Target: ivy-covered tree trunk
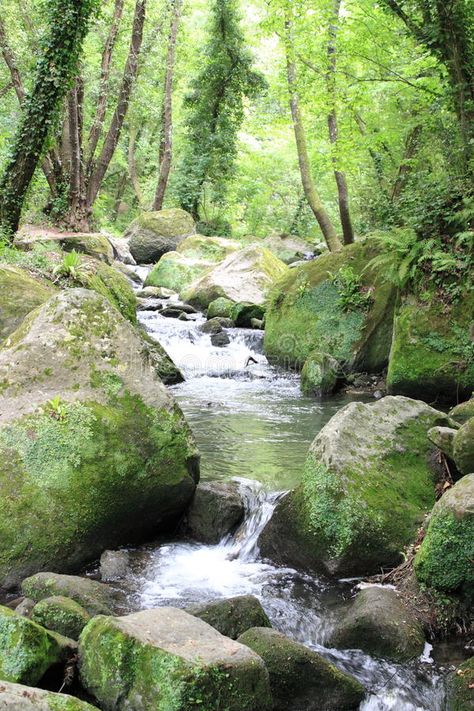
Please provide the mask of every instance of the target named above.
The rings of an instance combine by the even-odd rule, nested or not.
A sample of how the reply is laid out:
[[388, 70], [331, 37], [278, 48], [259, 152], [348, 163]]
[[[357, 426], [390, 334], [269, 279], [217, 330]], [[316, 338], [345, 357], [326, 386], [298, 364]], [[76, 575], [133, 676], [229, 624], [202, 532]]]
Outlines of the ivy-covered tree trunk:
[[4, 232], [12, 238], [18, 227], [23, 204], [26, 194], [63, 100], [77, 71], [78, 60], [92, 13], [97, 4], [97, 0], [49, 0], [49, 25], [47, 33], [41, 43], [41, 54], [38, 60], [31, 92], [25, 99], [23, 113], [13, 141], [11, 155], [6, 165], [0, 185], [0, 225]]

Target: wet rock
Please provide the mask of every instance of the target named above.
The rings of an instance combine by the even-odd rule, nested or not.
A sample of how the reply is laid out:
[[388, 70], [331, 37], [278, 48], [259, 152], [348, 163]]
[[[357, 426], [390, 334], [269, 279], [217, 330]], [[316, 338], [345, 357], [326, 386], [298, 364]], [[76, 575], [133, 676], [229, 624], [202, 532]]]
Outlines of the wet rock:
[[161, 287], [146, 286], [137, 292], [137, 297], [142, 298], [168, 299], [175, 295], [175, 292], [170, 289], [168, 289]]
[[178, 609], [164, 607], [118, 618], [108, 617], [95, 617], [83, 631], [80, 641], [80, 674], [83, 685], [96, 698], [103, 709], [131, 708], [135, 711], [147, 711], [152, 708], [158, 711], [189, 711], [198, 702], [200, 707], [209, 711], [268, 711], [271, 707], [268, 674], [260, 657], [246, 647], [223, 636], [205, 622]]
[[264, 319], [252, 318], [250, 320], [250, 327], [256, 329], [262, 330], [264, 327]]
[[315, 652], [272, 629], [262, 628], [252, 628], [239, 637], [238, 641], [250, 648], [262, 658], [269, 672], [274, 711], [351, 711], [359, 706], [365, 695], [365, 690], [356, 679], [344, 673]]
[[114, 261], [113, 266], [116, 270], [120, 272], [128, 278], [132, 282], [137, 285], [142, 285], [142, 280], [138, 273], [130, 266], [118, 261]]
[[248, 328], [252, 327], [252, 319], [262, 321], [265, 315], [265, 310], [264, 306], [250, 303], [237, 303], [233, 308], [231, 314], [231, 319], [233, 320], [236, 327]]
[[345, 649], [361, 649], [371, 655], [392, 660], [396, 662], [406, 662], [420, 656], [423, 652], [425, 641], [421, 626], [414, 616], [402, 602], [395, 590], [375, 586], [361, 590], [339, 615], [335, 630], [329, 641], [330, 646]]
[[129, 552], [124, 550], [116, 551], [107, 550], [101, 555], [100, 562], [100, 574], [103, 581], [108, 582], [120, 580], [127, 576], [129, 572], [130, 556]]
[[230, 343], [230, 338], [226, 332], [223, 331], [219, 333], [215, 333], [211, 335], [211, 344], [215, 347], [224, 347]]
[[114, 253], [114, 257], [117, 261], [127, 265], [134, 266], [137, 264], [131, 253], [129, 247], [128, 241], [122, 238], [114, 237], [109, 236], [109, 241], [112, 246]]
[[309, 356], [304, 365], [301, 375], [301, 388], [304, 394], [319, 397], [333, 393], [337, 386], [339, 375], [339, 365], [337, 361], [326, 353], [314, 352]]
[[239, 484], [235, 482], [202, 482], [198, 486], [193, 500], [188, 511], [185, 523], [186, 532], [195, 539], [201, 542], [209, 544], [218, 543], [222, 538], [233, 530], [243, 519], [245, 512], [244, 501], [239, 490]]
[[37, 603], [47, 598], [60, 596], [69, 598], [79, 604], [91, 615], [109, 614], [115, 605], [115, 599], [113, 591], [108, 585], [83, 577], [70, 575], [42, 572], [25, 579], [21, 584], [22, 592]]
[[78, 640], [82, 630], [91, 618], [91, 615], [80, 605], [72, 599], [62, 596], [52, 596], [54, 597], [45, 598], [36, 604], [32, 612], [31, 619], [43, 627], [49, 630], [70, 638], [74, 640]]
[[200, 325], [199, 330], [203, 333], [209, 334], [220, 333], [223, 328], [230, 328], [234, 325], [232, 320], [228, 318], [220, 317], [215, 317], [211, 319]]
[[459, 665], [454, 673], [450, 674], [447, 680], [447, 691], [448, 703], [447, 708], [451, 711], [471, 711], [474, 707], [474, 656]]
[[162, 311], [164, 308], [163, 304], [155, 299], [151, 299], [147, 298], [148, 299], [137, 298], [137, 311]]
[[34, 622], [13, 612], [8, 608], [0, 606], [0, 680], [34, 685], [40, 680], [49, 668], [65, 659], [72, 648], [68, 640], [50, 632]]
[[95, 707], [72, 696], [53, 692], [18, 684], [2, 681], [0, 684], [0, 711], [94, 711]]
[[216, 601], [203, 605], [190, 607], [186, 611], [202, 620], [216, 629], [225, 636], [235, 640], [246, 631], [254, 627], [268, 627], [272, 626], [261, 604], [257, 598], [251, 595], [244, 595]]
[[439, 501], [435, 504], [428, 522], [425, 536], [415, 558], [415, 572], [419, 581], [439, 591], [454, 592], [464, 596], [468, 601], [474, 599], [474, 566], [467, 564], [474, 559], [474, 473], [461, 478], [452, 488], [447, 490]]
[[453, 420], [461, 424], [463, 424], [473, 417], [474, 417], [474, 398], [473, 398], [457, 405], [450, 410], [449, 415]]
[[224, 297], [220, 297], [211, 302], [208, 307], [207, 312], [207, 317], [209, 320], [215, 317], [219, 317], [230, 318], [232, 310], [235, 304], [233, 301]]
[[148, 359], [154, 370], [162, 382], [166, 385], [171, 385], [180, 383], [184, 381], [184, 376], [165, 350], [158, 341], [155, 340], [143, 327], [138, 330], [142, 340], [142, 348], [141, 352], [144, 357]]
[[463, 474], [469, 474], [474, 473], [474, 417], [467, 420], [455, 434], [452, 441], [453, 449], [453, 458], [458, 469]]
[[166, 209], [156, 212], [143, 212], [129, 227], [125, 235], [129, 242], [130, 251], [137, 263], [142, 264], [156, 263], [164, 253], [175, 250], [178, 244], [187, 237], [195, 233], [195, 226], [192, 217], [182, 209]]

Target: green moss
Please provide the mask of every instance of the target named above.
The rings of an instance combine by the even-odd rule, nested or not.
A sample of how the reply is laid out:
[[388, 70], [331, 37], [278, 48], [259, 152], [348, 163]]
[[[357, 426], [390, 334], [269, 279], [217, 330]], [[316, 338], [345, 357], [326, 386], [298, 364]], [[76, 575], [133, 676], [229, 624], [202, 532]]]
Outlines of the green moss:
[[447, 685], [448, 689], [448, 699], [449, 711], [471, 711], [474, 706], [474, 657], [472, 657], [460, 665], [454, 674], [450, 675]]
[[90, 615], [83, 607], [73, 600], [63, 596], [55, 596], [50, 598], [46, 598], [37, 603], [34, 608], [32, 614], [31, 619], [47, 629], [51, 630], [72, 639], [77, 640], [82, 630], [90, 619]]
[[85, 287], [93, 290], [105, 297], [109, 302], [115, 308], [128, 320], [134, 324], [137, 322], [136, 311], [136, 298], [133, 290], [127, 278], [120, 272], [114, 268], [102, 262], [89, 260], [86, 269], [81, 276], [81, 284]]
[[207, 316], [208, 320], [216, 317], [231, 318], [232, 309], [233, 309], [235, 305], [233, 301], [224, 297], [222, 297], [215, 300], [210, 303], [207, 312]]
[[304, 394], [321, 396], [330, 394], [335, 390], [338, 379], [338, 363], [333, 358], [322, 353], [317, 352], [311, 354], [306, 360], [301, 373], [301, 387]]
[[0, 343], [18, 328], [26, 315], [48, 300], [56, 291], [51, 283], [34, 277], [25, 270], [14, 266], [0, 264]]
[[187, 238], [180, 243], [177, 249], [178, 252], [192, 258], [210, 261], [216, 263], [222, 261], [230, 254], [238, 249], [239, 245], [237, 242], [223, 238], [198, 235], [194, 235]]
[[145, 282], [145, 286], [165, 287], [177, 292], [181, 292], [184, 288], [188, 286], [196, 279], [200, 277], [212, 268], [212, 264], [207, 261], [201, 260], [191, 259], [177, 252], [168, 252], [161, 257], [159, 261], [152, 269], [148, 275]]

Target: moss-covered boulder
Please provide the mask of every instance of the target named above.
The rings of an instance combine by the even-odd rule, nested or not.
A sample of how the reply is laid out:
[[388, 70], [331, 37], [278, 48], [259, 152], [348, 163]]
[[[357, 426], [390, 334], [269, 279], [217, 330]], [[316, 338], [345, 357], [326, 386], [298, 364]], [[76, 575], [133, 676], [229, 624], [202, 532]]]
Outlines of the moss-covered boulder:
[[132, 255], [138, 264], [156, 263], [165, 252], [174, 251], [182, 240], [195, 233], [195, 225], [191, 216], [182, 209], [173, 208], [154, 212], [143, 212], [130, 225], [125, 235], [129, 242], [129, 247]]
[[304, 259], [306, 255], [310, 255], [314, 252], [315, 245], [292, 235], [284, 234], [275, 234], [267, 237], [263, 240], [262, 245], [268, 249], [280, 259], [287, 264], [291, 264], [298, 260]]
[[334, 358], [345, 370], [376, 372], [382, 371], [388, 361], [392, 331], [395, 291], [379, 269], [366, 269], [368, 262], [377, 254], [370, 240], [345, 247], [340, 252], [330, 253], [289, 271], [277, 284], [270, 295], [266, 316], [264, 348], [266, 355], [271, 360], [289, 368], [301, 369], [308, 357], [316, 352], [324, 353]]
[[209, 544], [215, 544], [228, 534], [242, 521], [245, 511], [244, 502], [238, 482], [201, 482], [196, 489], [195, 495], [187, 513], [184, 523], [184, 529], [188, 535], [201, 542]]
[[248, 630], [237, 639], [255, 652], [263, 659], [269, 672], [274, 711], [351, 711], [359, 706], [365, 695], [365, 690], [356, 679], [340, 670], [317, 653], [274, 630], [260, 627]]
[[72, 599], [61, 596], [54, 596], [43, 599], [35, 605], [32, 612], [31, 619], [43, 627], [57, 633], [77, 641], [82, 630], [91, 618], [90, 614], [80, 605]]
[[372, 587], [363, 590], [351, 601], [340, 615], [330, 641], [331, 646], [346, 649], [361, 649], [371, 655], [388, 659], [398, 662], [406, 662], [418, 657], [422, 654], [425, 642], [422, 627], [411, 611], [403, 603], [395, 590], [387, 588]]
[[387, 378], [387, 386], [390, 393], [422, 399], [428, 402], [439, 401], [451, 403], [463, 398], [469, 397], [474, 388], [474, 350], [472, 336], [474, 305], [474, 292], [465, 291], [465, 295], [455, 304], [448, 306], [434, 296], [423, 302], [413, 296], [405, 297], [397, 309], [394, 325], [393, 339]]
[[246, 631], [254, 627], [272, 627], [270, 621], [258, 599], [251, 595], [243, 595], [222, 600], [217, 600], [207, 604], [188, 608], [187, 612], [201, 619], [216, 629], [225, 636], [235, 640]]
[[457, 432], [455, 428], [438, 426], [430, 429], [427, 434], [430, 441], [442, 452], [451, 459], [453, 459], [453, 448], [454, 438]]
[[57, 295], [29, 315], [10, 339], [10, 345], [0, 351], [0, 382], [2, 386], [0, 413], [0, 585], [12, 586], [27, 575], [41, 570], [70, 571], [109, 548], [159, 532], [179, 518], [192, 497], [198, 475], [198, 459], [194, 440], [180, 410], [158, 377], [151, 359], [142, 352], [143, 342], [133, 327], [100, 295], [85, 289], [70, 289]]
[[35, 277], [23, 268], [0, 263], [0, 343], [16, 330], [28, 313], [42, 304], [52, 296], [56, 290], [52, 284]]
[[172, 385], [180, 383], [184, 381], [184, 376], [161, 344], [143, 329], [140, 327], [139, 334], [143, 342], [141, 352], [142, 356], [149, 360], [153, 367], [157, 375], [165, 385]]
[[41, 572], [27, 578], [22, 583], [21, 588], [24, 595], [38, 603], [46, 599], [53, 597], [69, 598], [85, 609], [90, 615], [105, 614], [111, 614], [115, 601], [114, 593], [109, 586], [99, 582], [78, 576], [60, 574], [48, 572]]
[[87, 255], [110, 264], [114, 261], [114, 250], [112, 245], [107, 236], [99, 233], [62, 233], [58, 231], [52, 231], [39, 229], [36, 233], [20, 231], [15, 238], [14, 243], [19, 249], [30, 250], [39, 245], [57, 245], [63, 250], [67, 252], [75, 251], [79, 253]]
[[207, 310], [207, 317], [209, 320], [213, 318], [219, 317], [226, 318], [231, 318], [232, 311], [235, 305], [233, 301], [224, 297], [219, 297], [210, 303]]
[[188, 711], [194, 708], [201, 708], [207, 711], [265, 711], [271, 708], [268, 675], [262, 660], [248, 648], [219, 634], [213, 627], [181, 610], [164, 607], [119, 618], [98, 616], [89, 622], [80, 637], [80, 675], [83, 684], [105, 710], [125, 709], [167, 711]]
[[459, 471], [463, 474], [467, 474], [474, 473], [474, 417], [466, 421], [454, 435], [452, 443], [452, 456]]
[[474, 657], [473, 657], [460, 664], [456, 671], [449, 676], [447, 682], [447, 707], [448, 711], [471, 711], [474, 707]]
[[260, 537], [261, 550], [264, 555], [285, 563], [324, 570], [329, 573], [349, 575], [376, 572], [383, 566], [397, 563], [405, 546], [414, 540], [418, 528], [435, 501], [435, 484], [429, 461], [433, 446], [427, 438], [427, 432], [432, 426], [445, 423], [446, 416], [421, 402], [401, 397], [386, 397], [373, 404], [352, 403], [340, 410], [321, 431], [312, 443], [303, 474], [302, 484], [279, 502], [273, 515]]
[[310, 354], [306, 360], [301, 373], [301, 388], [304, 394], [319, 397], [333, 393], [338, 382], [339, 376], [339, 365], [337, 361], [329, 355], [318, 351]]
[[105, 297], [126, 319], [135, 324], [137, 322], [136, 311], [137, 301], [132, 287], [130, 282], [124, 274], [115, 268], [96, 260], [86, 258], [83, 260], [80, 275], [81, 285], [98, 293]]
[[474, 418], [474, 396], [470, 399], [457, 405], [450, 410], [449, 414], [450, 418], [459, 423], [459, 424], [463, 424], [469, 420], [469, 419]]
[[230, 317], [234, 323], [236, 327], [248, 328], [252, 328], [252, 323], [255, 319], [262, 321], [265, 315], [265, 310], [264, 306], [246, 302], [242, 302], [234, 305], [232, 309]]
[[474, 559], [474, 473], [459, 480], [451, 489], [447, 490], [434, 507], [427, 526], [426, 534], [415, 559], [415, 572], [419, 581], [435, 589], [446, 592], [457, 592], [474, 601], [474, 567], [471, 563]]
[[1, 711], [94, 711], [95, 707], [74, 697], [67, 695], [3, 681], [0, 685], [0, 707]]
[[193, 235], [180, 242], [176, 250], [187, 257], [209, 262], [216, 264], [222, 261], [229, 255], [238, 250], [242, 245], [235, 240], [223, 237], [219, 237], [198, 235]]
[[0, 680], [34, 685], [40, 680], [49, 668], [65, 659], [66, 650], [59, 637], [51, 633], [31, 620], [16, 614], [8, 608], [0, 606]]
[[235, 303], [246, 302], [259, 305], [263, 305], [270, 289], [276, 280], [288, 271], [288, 267], [270, 252], [264, 248], [251, 245], [230, 255], [211, 271], [196, 281], [187, 289], [183, 291], [182, 296], [184, 300], [203, 310], [207, 309], [212, 302], [219, 298], [225, 298]]
[[149, 273], [145, 282], [145, 286], [163, 287], [171, 289], [176, 292], [180, 293], [194, 281], [202, 276], [213, 268], [214, 264], [213, 262], [197, 259], [175, 251], [171, 251], [163, 255], [158, 262]]

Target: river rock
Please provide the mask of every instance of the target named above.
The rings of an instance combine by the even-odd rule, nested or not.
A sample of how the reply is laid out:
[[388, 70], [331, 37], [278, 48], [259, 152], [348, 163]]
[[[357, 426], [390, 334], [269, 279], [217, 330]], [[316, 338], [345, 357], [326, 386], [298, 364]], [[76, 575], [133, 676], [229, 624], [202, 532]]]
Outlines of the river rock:
[[245, 512], [245, 504], [237, 482], [202, 482], [197, 486], [194, 498], [189, 508], [185, 521], [185, 529], [188, 535], [201, 542], [208, 544], [215, 544], [234, 529], [243, 519]]
[[247, 630], [254, 627], [272, 627], [271, 623], [258, 599], [252, 595], [243, 595], [222, 600], [217, 600], [207, 604], [188, 608], [187, 612], [201, 619], [216, 629], [225, 636], [235, 640]]
[[25, 316], [53, 296], [56, 291], [52, 284], [33, 276], [26, 270], [12, 265], [0, 264], [0, 344], [19, 327]]
[[268, 293], [274, 282], [288, 271], [288, 267], [267, 250], [253, 244], [230, 255], [220, 264], [211, 271], [196, 281], [187, 289], [183, 291], [181, 295], [184, 300], [203, 310], [207, 309], [212, 302], [223, 297], [236, 303], [245, 302], [260, 305], [264, 304]]
[[27, 575], [43, 569], [70, 571], [99, 555], [105, 549], [157, 533], [178, 521], [193, 495], [198, 472], [198, 459], [194, 439], [177, 405], [157, 376], [151, 360], [143, 352], [143, 343], [136, 330], [101, 296], [85, 289], [72, 289], [59, 293], [27, 317], [0, 353], [0, 380], [2, 384], [0, 415], [0, 585], [13, 586]]
[[132, 287], [126, 276], [120, 271], [95, 259], [84, 257], [81, 263], [80, 281], [81, 285], [98, 293], [105, 297], [114, 308], [132, 324], [136, 324], [137, 320], [136, 313], [137, 301]]
[[224, 297], [220, 297], [211, 302], [208, 307], [207, 312], [207, 317], [209, 321], [216, 317], [231, 318], [232, 310], [235, 305], [233, 301]]
[[202, 276], [214, 267], [214, 262], [189, 257], [176, 251], [171, 251], [163, 255], [158, 262], [149, 273], [145, 282], [145, 286], [165, 287], [174, 291], [180, 293], [194, 281]]
[[241, 246], [240, 242], [225, 237], [207, 236], [195, 234], [180, 242], [176, 250], [187, 257], [202, 260], [216, 264], [223, 261], [226, 257], [238, 250]]
[[40, 572], [24, 580], [21, 585], [22, 593], [37, 602], [52, 597], [60, 596], [70, 598], [80, 605], [91, 615], [110, 614], [115, 604], [115, 599], [113, 591], [108, 585], [83, 577], [45, 572]]
[[263, 321], [265, 314], [265, 309], [262, 305], [258, 305], [245, 302], [239, 303], [234, 306], [231, 313], [231, 317], [236, 327], [248, 328], [252, 328], [252, 320], [257, 319], [255, 320]]
[[137, 292], [137, 297], [140, 298], [151, 299], [149, 298], [162, 299], [167, 299], [176, 294], [172, 290], [159, 287], [148, 286], [143, 288]]
[[454, 435], [452, 442], [453, 452], [452, 456], [459, 471], [463, 474], [467, 474], [474, 473], [474, 417], [466, 421]]
[[272, 709], [268, 680], [268, 674], [260, 657], [246, 647], [225, 637], [201, 620], [177, 609], [164, 607], [117, 618], [109, 617], [96, 617], [85, 627], [80, 640], [80, 675], [83, 684], [105, 710], [166, 711], [188, 711], [197, 704], [207, 711], [262, 711]]
[[139, 332], [142, 342], [141, 354], [152, 366], [156, 374], [165, 385], [172, 385], [180, 383], [184, 381], [184, 377], [182, 373], [159, 342], [154, 339], [151, 335], [146, 332], [144, 328], [140, 328]]
[[55, 596], [46, 598], [37, 603], [32, 611], [31, 619], [43, 627], [49, 630], [70, 638], [74, 640], [78, 640], [82, 630], [91, 618], [91, 615], [80, 605], [70, 598], [62, 596]]
[[163, 304], [155, 299], [147, 299], [137, 298], [137, 311], [153, 311], [155, 312], [162, 311], [164, 307]]
[[440, 300], [433, 298], [428, 301], [421, 301], [412, 295], [403, 298], [396, 313], [387, 382], [389, 392], [422, 399], [428, 402], [438, 401], [448, 403], [469, 397], [474, 389], [474, 360], [470, 354], [472, 350], [472, 315], [474, 311], [474, 292], [466, 289], [460, 299], [448, 306]]
[[330, 646], [345, 649], [361, 649], [371, 655], [403, 663], [420, 656], [423, 652], [425, 641], [421, 625], [400, 599], [395, 590], [374, 586], [361, 591], [348, 604], [340, 615], [329, 642]]
[[125, 236], [129, 241], [130, 252], [138, 264], [156, 263], [164, 253], [174, 250], [183, 239], [195, 233], [195, 225], [191, 216], [182, 209], [173, 208], [154, 212], [142, 212], [131, 224], [127, 230]]
[[220, 331], [222, 332], [211, 334], [211, 344], [215, 347], [224, 347], [228, 345], [231, 341], [229, 335], [224, 331]]
[[351, 711], [359, 706], [365, 695], [365, 690], [356, 679], [338, 669], [317, 653], [274, 630], [260, 627], [248, 630], [237, 640], [250, 648], [262, 658], [269, 672], [274, 711]]
[[8, 681], [36, 685], [50, 667], [66, 659], [73, 649], [74, 642], [48, 631], [39, 625], [25, 617], [18, 615], [8, 608], [0, 606], [0, 681]]
[[103, 552], [100, 559], [100, 571], [101, 579], [106, 582], [111, 582], [121, 580], [129, 573], [130, 559], [130, 555], [128, 551], [124, 550], [114, 551], [108, 550]]
[[21, 616], [24, 616], [31, 619], [31, 615], [36, 603], [35, 601], [27, 597], [23, 597], [20, 602], [15, 608], [15, 613]]
[[109, 241], [112, 246], [114, 254], [114, 260], [127, 265], [134, 266], [137, 264], [131, 253], [127, 239], [117, 237], [109, 236]]
[[54, 244], [58, 246], [63, 250], [67, 252], [73, 251], [90, 256], [98, 260], [111, 264], [114, 259], [114, 251], [112, 245], [107, 236], [99, 233], [56, 233], [47, 231], [36, 234], [29, 234], [21, 231], [15, 237], [14, 244], [20, 249], [29, 251], [38, 245]]
[[464, 424], [470, 419], [474, 417], [474, 397], [452, 408], [449, 413], [449, 417], [460, 424]]
[[215, 317], [206, 321], [206, 322], [199, 326], [199, 330], [203, 333], [209, 334], [220, 333], [223, 328], [231, 328], [235, 325], [231, 319], [222, 317]]
[[72, 696], [66, 695], [18, 684], [2, 681], [0, 684], [0, 711], [94, 711], [95, 707]]
[[439, 591], [455, 591], [469, 599], [474, 599], [474, 567], [471, 563], [474, 559], [474, 474], [470, 474], [460, 479], [452, 488], [447, 490], [434, 507], [427, 525], [426, 534], [415, 558], [415, 572], [419, 581]]
[[471, 711], [474, 707], [474, 656], [459, 665], [455, 672], [449, 675], [447, 682], [447, 692], [448, 702], [447, 707], [448, 711]]
[[429, 430], [427, 434], [429, 440], [442, 452], [451, 459], [453, 459], [453, 445], [454, 437], [456, 434], [456, 430], [450, 427], [434, 427]]
[[418, 528], [435, 501], [435, 481], [428, 461], [432, 448], [426, 433], [433, 426], [446, 424], [448, 417], [422, 402], [400, 397], [386, 397], [373, 404], [352, 403], [341, 409], [320, 432], [312, 443], [303, 474], [301, 485], [282, 499], [260, 537], [261, 553], [279, 562], [321, 570], [338, 575], [357, 575], [379, 571], [381, 566], [396, 564], [404, 547], [414, 540]]
[[[341, 251], [329, 253], [313, 261], [305, 262], [301, 267], [289, 270], [275, 285], [269, 297], [266, 315], [264, 349], [268, 359], [285, 367], [300, 370], [310, 354], [318, 353], [327, 354], [336, 360], [345, 372], [380, 372], [387, 366], [390, 348], [396, 292], [385, 277], [384, 271], [374, 268], [367, 269], [367, 263], [377, 254], [376, 247], [367, 239], [345, 247]], [[349, 270], [350, 279], [361, 285], [351, 299], [351, 295], [344, 286], [344, 279]]]
[[317, 351], [310, 354], [305, 362], [301, 375], [301, 388], [304, 394], [319, 397], [333, 393], [337, 386], [339, 375], [339, 365], [338, 361], [327, 354]]

